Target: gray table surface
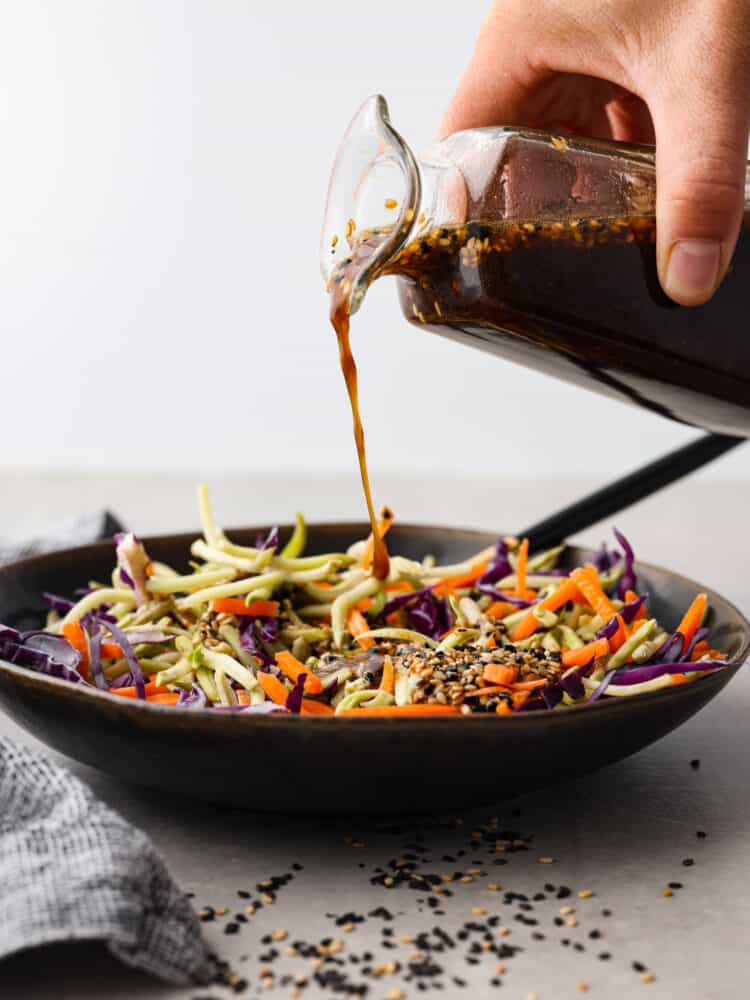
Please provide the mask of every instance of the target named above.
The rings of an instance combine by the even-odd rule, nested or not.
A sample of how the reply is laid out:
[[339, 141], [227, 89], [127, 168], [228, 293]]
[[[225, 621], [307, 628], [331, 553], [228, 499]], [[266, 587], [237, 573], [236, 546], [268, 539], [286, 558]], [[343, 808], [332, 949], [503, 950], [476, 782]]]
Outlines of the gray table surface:
[[[562, 1000], [582, 995], [579, 984], [586, 983], [590, 997], [707, 1000], [748, 997], [750, 977], [745, 956], [750, 910], [746, 879], [750, 864], [750, 796], [748, 792], [750, 676], [742, 673], [718, 699], [678, 731], [634, 757], [574, 782], [461, 816], [462, 824], [407, 820], [399, 830], [347, 822], [305, 822], [212, 807], [139, 789], [72, 762], [65, 763], [106, 801], [151, 835], [183, 889], [195, 893], [195, 906], [229, 907], [229, 914], [205, 925], [206, 939], [251, 983], [244, 997], [291, 995], [281, 976], [312, 972], [306, 958], [284, 956], [274, 963], [275, 988], [267, 992], [258, 985], [262, 938], [278, 927], [290, 932], [280, 951], [296, 938], [315, 943], [328, 936], [342, 939], [344, 968], [351, 982], [368, 981], [370, 998], [384, 999], [397, 987], [407, 996], [502, 997]], [[669, 490], [618, 518], [644, 558], [671, 566], [719, 589], [746, 611], [750, 608], [750, 582], [744, 564], [749, 487], [698, 480]], [[6, 535], [35, 531], [64, 515], [108, 503], [139, 531], [195, 527], [190, 480], [20, 476], [3, 480], [0, 513]], [[174, 990], [121, 968], [96, 949], [78, 947], [18, 955], [0, 966], [0, 996], [5, 1000], [93, 1000], [98, 998], [179, 1000], [234, 996], [223, 987]], [[379, 488], [403, 518], [515, 528], [580, 492], [588, 484], [381, 480]], [[374, 963], [396, 959], [407, 965], [415, 946], [397, 940], [439, 926], [452, 934], [467, 921], [483, 921], [495, 913], [511, 933], [492, 940], [524, 949], [505, 961], [499, 989], [490, 984], [498, 958], [485, 951], [476, 966], [466, 963], [468, 941], [434, 956], [444, 969], [443, 990], [422, 992], [399, 976], [359, 977], [349, 956], [371, 951]], [[312, 484], [278, 479], [261, 483], [229, 479], [214, 485], [215, 502], [225, 523], [263, 521], [301, 506], [313, 516], [357, 516], [359, 504], [355, 481], [322, 480]], [[480, 872], [471, 883], [453, 883], [437, 917], [421, 892], [371, 885], [372, 869], [404, 854], [405, 844], [421, 835], [434, 872], [465, 871], [477, 859]], [[223, 929], [244, 903], [236, 894], [269, 877], [290, 871], [294, 861], [303, 866], [273, 904], [260, 910], [231, 937]], [[471, 831], [492, 819], [533, 839], [530, 850], [506, 855], [508, 864], [495, 867], [496, 854], [469, 848]], [[548, 892], [525, 915], [538, 920], [537, 926], [516, 921], [519, 910], [487, 887], [492, 883], [529, 895], [542, 891], [545, 882], [574, 889], [573, 899], [561, 901]], [[345, 933], [328, 914], [363, 913], [385, 905], [397, 918], [390, 924], [372, 917]], [[0, 731], [34, 746], [37, 741], [0, 715]], [[575, 927], [557, 926], [553, 920], [565, 904], [574, 906]], [[640, 961], [656, 978], [647, 985], [631, 966]], [[310, 985], [302, 997], [345, 996]], [[383, 925], [394, 927], [394, 949], [384, 948]], [[661, 893], [670, 880], [684, 884], [669, 898]], [[593, 529], [581, 539], [598, 542], [604, 531]], [[583, 901], [574, 894], [583, 888], [595, 894]], [[467, 980], [469, 987], [455, 986], [452, 976]], [[553, 865], [538, 864], [543, 855], [555, 858]], [[227, 762], [241, 773], [247, 762]]]

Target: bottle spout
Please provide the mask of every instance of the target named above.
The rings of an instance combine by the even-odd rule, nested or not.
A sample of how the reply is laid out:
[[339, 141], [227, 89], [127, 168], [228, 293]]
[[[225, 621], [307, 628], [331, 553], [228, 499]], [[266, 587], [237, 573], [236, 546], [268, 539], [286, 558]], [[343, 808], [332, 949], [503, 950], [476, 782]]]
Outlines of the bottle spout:
[[364, 102], [347, 128], [336, 155], [329, 183], [320, 248], [321, 271], [327, 287], [346, 267], [346, 277], [350, 282], [349, 313], [356, 312], [369, 285], [407, 241], [414, 226], [421, 195], [420, 173], [413, 153], [391, 124], [385, 98], [375, 94]]

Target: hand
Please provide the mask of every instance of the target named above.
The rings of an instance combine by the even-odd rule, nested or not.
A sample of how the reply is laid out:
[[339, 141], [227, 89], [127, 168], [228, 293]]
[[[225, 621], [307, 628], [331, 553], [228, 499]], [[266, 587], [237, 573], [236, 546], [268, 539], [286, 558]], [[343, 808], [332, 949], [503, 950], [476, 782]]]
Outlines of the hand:
[[554, 130], [567, 128], [584, 134], [633, 142], [656, 143], [657, 197], [657, 257], [661, 284], [669, 296], [685, 306], [707, 302], [726, 274], [742, 222], [750, 113], [750, 0], [559, 0], [496, 0], [483, 24], [473, 56], [442, 123], [441, 134], [478, 126], [524, 124]]

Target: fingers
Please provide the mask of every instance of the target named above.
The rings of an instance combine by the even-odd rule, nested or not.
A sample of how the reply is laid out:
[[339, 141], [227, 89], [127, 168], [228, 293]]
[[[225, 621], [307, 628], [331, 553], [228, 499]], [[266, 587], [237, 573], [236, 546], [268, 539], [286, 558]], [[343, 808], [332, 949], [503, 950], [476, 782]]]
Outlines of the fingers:
[[743, 215], [748, 135], [748, 115], [743, 94], [696, 85], [665, 99], [656, 98], [651, 104], [657, 140], [657, 256], [661, 283], [666, 292], [674, 301], [687, 306], [701, 305], [709, 299], [723, 279], [732, 257]]

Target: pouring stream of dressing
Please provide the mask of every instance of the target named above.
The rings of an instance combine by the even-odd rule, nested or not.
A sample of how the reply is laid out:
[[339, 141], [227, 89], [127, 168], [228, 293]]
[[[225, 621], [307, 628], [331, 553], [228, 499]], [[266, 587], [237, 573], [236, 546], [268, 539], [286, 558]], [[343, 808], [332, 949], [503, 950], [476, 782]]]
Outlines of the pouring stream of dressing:
[[382, 531], [375, 513], [367, 464], [364, 435], [359, 405], [357, 367], [352, 353], [350, 341], [350, 295], [353, 279], [373, 253], [373, 246], [366, 240], [356, 244], [349, 259], [343, 263], [332, 277], [330, 285], [330, 317], [338, 342], [341, 368], [347, 388], [353, 417], [354, 435], [362, 484], [372, 533], [372, 572], [377, 579], [384, 580], [388, 575], [390, 566], [387, 548], [382, 536], [393, 516], [389, 510], [384, 509]]

